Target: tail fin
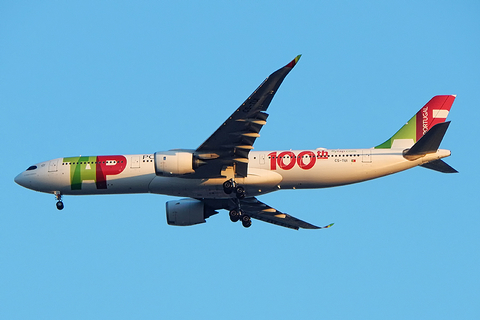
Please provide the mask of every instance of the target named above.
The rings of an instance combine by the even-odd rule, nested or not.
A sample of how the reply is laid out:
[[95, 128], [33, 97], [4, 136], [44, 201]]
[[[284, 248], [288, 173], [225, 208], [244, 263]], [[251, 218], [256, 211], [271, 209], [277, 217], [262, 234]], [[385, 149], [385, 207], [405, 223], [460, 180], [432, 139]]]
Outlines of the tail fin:
[[423, 107], [399, 130], [389, 139], [383, 143], [375, 147], [375, 149], [406, 148], [410, 148], [430, 129], [437, 124], [445, 122], [451, 107], [455, 99], [456, 95], [438, 95], [440, 96], [435, 96]]

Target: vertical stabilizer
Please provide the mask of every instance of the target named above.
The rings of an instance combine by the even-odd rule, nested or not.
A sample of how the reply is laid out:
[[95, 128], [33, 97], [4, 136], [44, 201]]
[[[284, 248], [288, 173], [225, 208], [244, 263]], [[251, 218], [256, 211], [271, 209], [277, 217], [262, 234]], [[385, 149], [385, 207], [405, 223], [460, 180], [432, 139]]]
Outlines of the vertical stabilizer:
[[375, 147], [377, 149], [402, 148], [410, 148], [431, 128], [437, 124], [445, 122], [456, 96], [454, 95], [438, 95], [440, 96], [435, 96], [424, 106], [399, 130], [390, 138], [383, 143]]

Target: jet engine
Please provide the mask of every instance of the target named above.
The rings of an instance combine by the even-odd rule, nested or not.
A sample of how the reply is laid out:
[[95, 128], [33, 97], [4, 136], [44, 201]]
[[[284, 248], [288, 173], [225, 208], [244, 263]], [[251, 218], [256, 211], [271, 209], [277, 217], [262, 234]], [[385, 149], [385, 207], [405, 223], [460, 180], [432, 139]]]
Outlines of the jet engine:
[[181, 151], [165, 151], [161, 152], [156, 152], [154, 156], [155, 165], [155, 169], [156, 175], [163, 176], [181, 175], [195, 172], [194, 171], [194, 158], [193, 153], [189, 152]]
[[205, 220], [205, 219], [218, 212], [206, 206], [202, 201], [194, 199], [179, 199], [181, 200], [169, 201], [166, 204], [166, 212], [167, 222], [169, 225], [184, 226], [188, 226], [207, 222]]

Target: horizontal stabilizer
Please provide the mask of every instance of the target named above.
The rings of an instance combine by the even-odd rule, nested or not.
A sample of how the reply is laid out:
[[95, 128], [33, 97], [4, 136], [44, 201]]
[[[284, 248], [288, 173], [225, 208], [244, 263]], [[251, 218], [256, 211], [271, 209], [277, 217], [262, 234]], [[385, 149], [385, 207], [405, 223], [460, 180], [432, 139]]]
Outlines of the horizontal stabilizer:
[[404, 157], [409, 160], [414, 160], [427, 154], [431, 153], [435, 153], [438, 149], [442, 140], [450, 123], [451, 122], [443, 122], [435, 125], [427, 132], [409, 149], [404, 153]]
[[442, 160], [440, 159], [434, 161], [423, 164], [421, 166], [426, 168], [444, 173], [458, 173], [458, 171], [453, 168]]

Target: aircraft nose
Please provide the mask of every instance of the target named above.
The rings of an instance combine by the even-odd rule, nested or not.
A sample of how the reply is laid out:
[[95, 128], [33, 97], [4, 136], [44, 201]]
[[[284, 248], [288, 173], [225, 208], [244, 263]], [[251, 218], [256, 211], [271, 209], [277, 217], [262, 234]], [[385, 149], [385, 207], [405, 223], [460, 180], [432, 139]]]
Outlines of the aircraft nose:
[[15, 183], [16, 183], [21, 186], [23, 186], [23, 180], [22, 173], [18, 174], [14, 179]]
[[27, 178], [23, 172], [19, 174], [14, 178], [15, 183], [16, 183], [21, 186], [26, 188], [30, 188], [31, 187], [31, 183], [30, 179]]

